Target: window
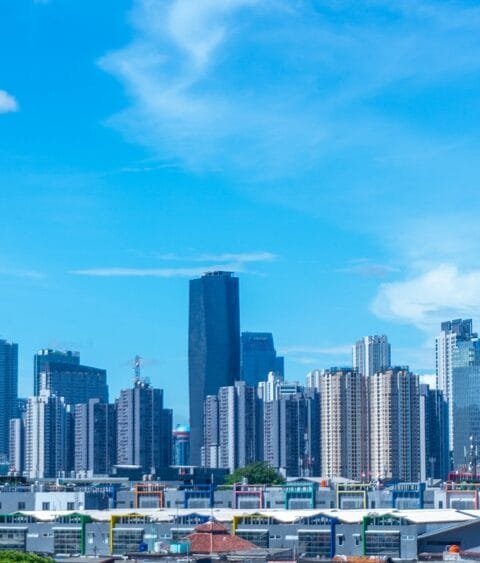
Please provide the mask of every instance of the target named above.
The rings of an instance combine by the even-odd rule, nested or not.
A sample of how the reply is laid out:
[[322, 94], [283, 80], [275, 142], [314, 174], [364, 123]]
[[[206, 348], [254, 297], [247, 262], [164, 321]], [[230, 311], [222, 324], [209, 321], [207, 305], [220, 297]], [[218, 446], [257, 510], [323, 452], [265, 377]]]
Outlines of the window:
[[25, 502], [20, 501], [19, 503], [18, 501], [18, 510], [24, 510], [25, 508]]
[[298, 550], [301, 555], [307, 557], [330, 557], [331, 553], [331, 535], [329, 530], [310, 530], [304, 531], [298, 530], [298, 537], [299, 545]]
[[42, 502], [42, 510], [47, 511], [51, 510], [50, 509], [50, 502]]
[[246, 529], [244, 530], [237, 530], [236, 535], [244, 539], [253, 543], [258, 547], [263, 548], [269, 548], [269, 534], [267, 530], [262, 530]]
[[113, 530], [113, 553], [121, 555], [131, 552], [137, 552], [141, 543], [143, 542], [143, 529], [133, 528], [125, 528], [117, 529], [119, 528]]
[[74, 510], [75, 508], [75, 503], [73, 502], [67, 502], [67, 510]]
[[4, 529], [0, 529], [0, 551], [5, 550], [14, 550], [25, 551], [26, 547], [26, 530], [14, 530], [6, 528]]
[[71, 555], [80, 554], [81, 550], [81, 529], [72, 527], [73, 528], [54, 529], [53, 533], [54, 535], [54, 554], [66, 554]]
[[345, 538], [343, 534], [339, 534], [338, 536], [337, 534], [337, 541], [339, 546], [342, 546], [344, 543]]
[[371, 531], [366, 532], [366, 538], [365, 553], [367, 556], [374, 555], [390, 556], [395, 557], [400, 557], [400, 532], [387, 532], [383, 531], [379, 532]]

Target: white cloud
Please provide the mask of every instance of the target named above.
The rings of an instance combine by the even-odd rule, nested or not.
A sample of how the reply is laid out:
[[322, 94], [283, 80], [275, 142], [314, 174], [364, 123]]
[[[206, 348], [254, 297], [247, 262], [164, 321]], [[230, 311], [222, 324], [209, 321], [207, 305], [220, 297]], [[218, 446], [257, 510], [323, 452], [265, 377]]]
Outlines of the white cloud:
[[19, 110], [19, 106], [17, 100], [10, 94], [4, 90], [0, 90], [0, 113], [7, 113], [16, 112]]
[[414, 90], [466, 71], [473, 72], [480, 68], [477, 53], [480, 10], [419, 0], [414, 10], [406, 2], [368, 2], [364, 10], [348, 18], [351, 2], [327, 2], [320, 7], [306, 1], [276, 0], [137, 0], [133, 10], [134, 40], [124, 48], [109, 53], [100, 60], [101, 67], [120, 78], [133, 102], [126, 111], [110, 121], [136, 140], [152, 147], [158, 155], [178, 158], [190, 167], [234, 171], [247, 168], [266, 174], [273, 169], [283, 174], [314, 165], [349, 146], [373, 147], [376, 158], [395, 158], [406, 149], [417, 158], [421, 147], [433, 147], [431, 139], [418, 139], [418, 131], [407, 132], [380, 112], [367, 111], [363, 104], [399, 83], [405, 88], [413, 85]]
[[268, 252], [252, 252], [250, 253], [234, 253], [212, 254], [204, 254], [184, 256], [172, 253], [162, 254], [155, 254], [154, 257], [160, 260], [169, 261], [182, 261], [205, 262], [214, 262], [218, 263], [227, 262], [241, 263], [256, 262], [267, 262], [275, 260], [277, 258], [275, 254]]
[[223, 265], [208, 266], [189, 268], [139, 268], [117, 267], [95, 268], [73, 270], [69, 273], [76, 275], [98, 277], [157, 277], [162, 278], [185, 277], [190, 277], [199, 276], [206, 272], [222, 270], [223, 271], [241, 271], [239, 264], [221, 264]]
[[284, 346], [278, 351], [282, 354], [302, 354], [335, 355], [351, 355], [352, 349], [352, 344], [344, 344], [346, 345], [326, 346], [296, 345]]
[[337, 272], [342, 273], [352, 273], [367, 277], [384, 277], [398, 271], [398, 269], [392, 266], [385, 264], [377, 263], [367, 259], [357, 259], [351, 261], [349, 265], [343, 268], [338, 269]]
[[480, 317], [480, 270], [461, 271], [457, 266], [450, 264], [442, 264], [404, 281], [381, 284], [379, 291], [372, 304], [372, 311], [381, 318], [411, 324], [429, 333], [438, 330], [439, 323], [446, 319], [465, 316], [470, 317]]
[[207, 254], [202, 254], [190, 256], [183, 256], [175, 253], [147, 255], [149, 257], [164, 261], [183, 262], [204, 262], [203, 266], [197, 266], [150, 268], [144, 268], [116, 267], [77, 269], [70, 272], [72, 274], [85, 276], [106, 277], [159, 277], [163, 278], [180, 277], [190, 277], [202, 275], [204, 273], [214, 271], [219, 271], [246, 272], [246, 265], [255, 262], [269, 262], [276, 259], [276, 255], [269, 252], [259, 251], [261, 252], [239, 253]]

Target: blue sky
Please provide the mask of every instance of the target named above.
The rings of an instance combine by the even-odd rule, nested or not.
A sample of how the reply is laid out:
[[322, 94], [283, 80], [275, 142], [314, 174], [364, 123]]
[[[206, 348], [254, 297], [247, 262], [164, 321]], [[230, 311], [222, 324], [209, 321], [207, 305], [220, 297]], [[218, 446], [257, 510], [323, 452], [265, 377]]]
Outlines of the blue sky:
[[144, 357], [144, 374], [166, 391], [166, 401], [181, 422], [186, 417], [188, 279], [210, 268], [233, 269], [240, 277], [242, 330], [272, 330], [278, 350], [286, 354], [288, 378], [302, 380], [309, 369], [349, 363], [349, 345], [364, 334], [387, 333], [392, 343], [393, 360], [418, 372], [431, 372], [434, 364], [432, 340], [442, 319], [469, 316], [480, 322], [480, 229], [478, 196], [480, 97], [480, 7], [470, 1], [147, 0], [0, 0], [0, 332], [1, 337], [20, 342], [22, 395], [31, 393], [32, 356], [37, 348], [50, 346], [80, 350], [84, 363], [108, 368], [112, 397], [131, 380], [131, 359], [136, 353]]

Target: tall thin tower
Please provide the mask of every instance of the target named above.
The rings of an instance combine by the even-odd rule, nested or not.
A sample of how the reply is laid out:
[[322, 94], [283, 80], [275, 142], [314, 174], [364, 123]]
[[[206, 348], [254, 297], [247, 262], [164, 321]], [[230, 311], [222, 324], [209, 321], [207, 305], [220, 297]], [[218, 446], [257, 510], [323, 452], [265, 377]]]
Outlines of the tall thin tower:
[[0, 455], [9, 456], [9, 420], [17, 416], [18, 377], [18, 345], [14, 343], [9, 343], [5, 340], [0, 340]]
[[189, 370], [190, 438], [190, 464], [201, 465], [201, 450], [203, 443], [204, 400], [209, 395], [216, 395], [221, 387], [233, 385], [235, 381], [240, 379], [240, 331], [239, 308], [239, 280], [230, 272], [217, 271], [207, 273], [200, 278], [190, 281], [189, 317], [189, 340], [188, 344]]

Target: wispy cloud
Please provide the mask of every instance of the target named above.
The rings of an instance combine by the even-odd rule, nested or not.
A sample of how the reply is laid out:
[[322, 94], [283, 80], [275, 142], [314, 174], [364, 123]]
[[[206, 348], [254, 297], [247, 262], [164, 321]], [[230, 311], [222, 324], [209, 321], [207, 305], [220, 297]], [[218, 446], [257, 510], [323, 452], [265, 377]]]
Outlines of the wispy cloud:
[[431, 333], [438, 330], [440, 322], [446, 319], [464, 316], [480, 318], [480, 270], [460, 271], [457, 266], [450, 264], [442, 264], [413, 277], [402, 281], [382, 284], [376, 297], [372, 304], [373, 312], [382, 318], [399, 322], [411, 324], [426, 332]]
[[202, 263], [202, 266], [163, 267], [159, 268], [155, 267], [142, 268], [136, 267], [110, 267], [92, 268], [72, 270], [71, 274], [86, 276], [103, 277], [156, 277], [163, 278], [199, 276], [206, 272], [219, 271], [246, 272], [248, 265], [252, 263], [267, 262], [275, 260], [277, 256], [269, 252], [259, 251], [261, 252], [184, 255], [171, 253], [158, 254], [154, 253], [142, 254], [142, 256], [167, 262]]
[[184, 255], [173, 253], [153, 254], [151, 256], [164, 261], [201, 262], [212, 262], [221, 263], [225, 262], [236, 263], [263, 262], [267, 262], [275, 260], [277, 257], [274, 253], [260, 251], [262, 252], [240, 253], [206, 254], [190, 255]]
[[19, 105], [15, 97], [10, 94], [4, 90], [0, 90], [0, 113], [8, 113], [17, 112], [19, 109]]
[[387, 264], [382, 264], [374, 262], [368, 259], [357, 259], [351, 261], [350, 264], [337, 270], [337, 272], [342, 273], [356, 274], [367, 277], [379, 278], [384, 277], [395, 272], [398, 272], [398, 268], [396, 268]]
[[294, 345], [281, 347], [278, 351], [282, 354], [302, 354], [335, 355], [346, 355], [351, 354], [352, 348], [351, 344], [343, 344], [345, 345], [327, 346], [296, 345]]
[[222, 270], [231, 271], [238, 271], [238, 269], [235, 270], [236, 265], [221, 264], [223, 265], [208, 266], [189, 268], [136, 268], [118, 267], [96, 268], [72, 270], [68, 273], [76, 275], [98, 277], [155, 277], [162, 278], [185, 277], [190, 277], [199, 276], [206, 272]]
[[41, 280], [47, 278], [46, 274], [38, 271], [30, 270], [25, 270], [14, 268], [4, 268], [0, 267], [0, 276], [12, 277], [28, 279], [33, 280]]
[[124, 48], [107, 54], [100, 60], [101, 67], [118, 77], [126, 87], [132, 102], [129, 108], [112, 119], [112, 123], [140, 142], [148, 144], [159, 154], [180, 159], [189, 167], [237, 171], [244, 168], [284, 175], [305, 166], [309, 168], [344, 151], [346, 147], [372, 148], [379, 159], [396, 158], [409, 146], [407, 156], [420, 154], [419, 145], [434, 149], [429, 139], [416, 138], [417, 132], [404, 129], [382, 111], [374, 111], [369, 103], [396, 85], [412, 88], [414, 93], [439, 80], [479, 70], [480, 62], [476, 56], [480, 26], [480, 10], [459, 2], [441, 4], [419, 0], [414, 8], [407, 2], [369, 2], [359, 10], [356, 2], [326, 2], [319, 6], [305, 0], [228, 0], [221, 2], [214, 0], [165, 0], [157, 2], [138, 0], [133, 11], [134, 40]]

